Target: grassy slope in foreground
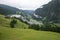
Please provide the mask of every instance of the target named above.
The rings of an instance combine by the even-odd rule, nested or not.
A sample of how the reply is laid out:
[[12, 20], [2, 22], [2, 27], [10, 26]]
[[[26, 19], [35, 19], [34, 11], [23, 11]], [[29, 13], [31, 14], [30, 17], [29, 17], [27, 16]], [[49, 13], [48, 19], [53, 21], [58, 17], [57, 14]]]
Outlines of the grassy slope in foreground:
[[50, 32], [43, 31], [39, 31], [28, 29], [24, 29], [12, 28], [8, 28], [0, 27], [0, 40], [60, 40], [60, 33]]
[[[8, 19], [4, 17], [4, 15], [0, 15], [0, 26], [3, 27], [10, 27], [10, 23], [12, 19], [13, 18], [11, 18]], [[22, 29], [27, 28], [28, 28], [28, 25], [18, 20], [17, 19], [17, 24], [14, 26], [17, 28], [24, 28]]]

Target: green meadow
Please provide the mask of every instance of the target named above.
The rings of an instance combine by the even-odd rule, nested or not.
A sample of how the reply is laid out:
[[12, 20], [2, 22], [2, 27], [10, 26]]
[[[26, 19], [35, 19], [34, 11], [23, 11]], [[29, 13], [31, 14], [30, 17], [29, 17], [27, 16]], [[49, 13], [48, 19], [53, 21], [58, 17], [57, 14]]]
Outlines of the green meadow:
[[22, 29], [16, 28], [12, 28], [0, 27], [0, 40], [60, 40], [60, 33], [50, 32], [42, 31], [38, 31], [30, 29]]
[[10, 28], [10, 24], [9, 26], [11, 20], [13, 19], [7, 19], [3, 17], [5, 16], [1, 15], [0, 16], [0, 40], [60, 40], [60, 33], [53, 32], [45, 31], [37, 31], [32, 29], [28, 29], [28, 25], [18, 20], [17, 21], [17, 25], [16, 23], [15, 28]]

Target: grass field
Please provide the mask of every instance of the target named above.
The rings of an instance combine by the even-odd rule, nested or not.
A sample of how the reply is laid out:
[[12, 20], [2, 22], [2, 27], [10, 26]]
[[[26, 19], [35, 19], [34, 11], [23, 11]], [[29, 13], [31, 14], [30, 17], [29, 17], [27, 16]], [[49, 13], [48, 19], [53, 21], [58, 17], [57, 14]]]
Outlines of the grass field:
[[60, 40], [60, 33], [50, 32], [42, 31], [38, 31], [30, 29], [24, 29], [12, 28], [0, 27], [0, 40]]
[[[0, 40], [60, 40], [60, 33], [53, 32], [43, 31], [38, 31], [31, 29], [27, 29], [28, 28], [28, 25], [18, 20], [17, 21], [17, 25], [16, 23], [15, 28], [10, 28], [10, 23], [11, 19], [7, 19], [3, 17], [5, 16], [1, 15], [0, 16]], [[25, 29], [23, 28], [27, 28]]]

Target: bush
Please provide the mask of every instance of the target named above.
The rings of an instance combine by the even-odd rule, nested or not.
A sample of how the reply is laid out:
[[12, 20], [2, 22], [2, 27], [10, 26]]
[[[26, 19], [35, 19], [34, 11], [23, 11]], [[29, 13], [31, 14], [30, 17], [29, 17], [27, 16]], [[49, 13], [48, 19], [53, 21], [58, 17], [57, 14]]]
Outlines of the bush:
[[39, 25], [35, 24], [32, 24], [32, 26], [31, 24], [29, 28], [32, 29], [39, 30], [39, 28], [40, 30]]
[[17, 23], [17, 20], [13, 19], [10, 23], [11, 28], [14, 28], [16, 23]]

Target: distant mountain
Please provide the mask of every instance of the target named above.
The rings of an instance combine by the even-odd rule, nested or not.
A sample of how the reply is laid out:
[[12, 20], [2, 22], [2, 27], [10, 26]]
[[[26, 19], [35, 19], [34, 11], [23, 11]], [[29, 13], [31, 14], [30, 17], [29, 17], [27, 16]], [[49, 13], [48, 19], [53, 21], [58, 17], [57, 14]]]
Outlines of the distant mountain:
[[30, 20], [37, 17], [34, 16], [34, 10], [24, 10], [13, 7], [7, 5], [1, 4], [0, 5], [0, 14], [7, 15], [5, 16], [10, 16], [15, 15], [14, 18], [16, 15], [20, 15], [22, 17], [19, 17], [20, 20], [25, 21], [28, 23], [30, 23]]
[[17, 11], [22, 11], [17, 8], [12, 7], [7, 5], [1, 4], [0, 5], [0, 13], [4, 14], [5, 15], [12, 14], [16, 14]]
[[24, 10], [13, 7], [3, 4], [0, 4], [0, 13], [5, 14], [3, 15], [15, 14], [17, 13], [15, 12], [23, 12], [23, 14], [31, 15], [35, 12], [32, 10]]
[[30, 14], [30, 15], [34, 13], [34, 10], [24, 10], [23, 9], [24, 13], [29, 14]]
[[23, 10], [23, 13], [25, 16], [32, 17], [34, 13], [34, 10]]
[[39, 9], [35, 10], [35, 14], [41, 16], [42, 18], [42, 19], [40, 17], [39, 21], [41, 19], [41, 20], [44, 19], [45, 17], [45, 21], [48, 22], [60, 23], [60, 0], [53, 0], [51, 1], [47, 4], [43, 5], [43, 8], [37, 8]]
[[29, 20], [34, 17], [34, 10], [24, 10], [13, 7], [3, 4], [0, 4], [0, 14], [7, 15], [13, 15], [17, 14], [20, 15]]

